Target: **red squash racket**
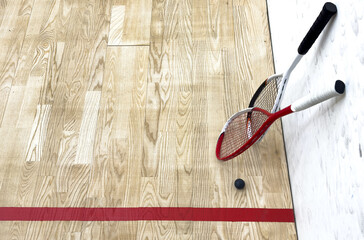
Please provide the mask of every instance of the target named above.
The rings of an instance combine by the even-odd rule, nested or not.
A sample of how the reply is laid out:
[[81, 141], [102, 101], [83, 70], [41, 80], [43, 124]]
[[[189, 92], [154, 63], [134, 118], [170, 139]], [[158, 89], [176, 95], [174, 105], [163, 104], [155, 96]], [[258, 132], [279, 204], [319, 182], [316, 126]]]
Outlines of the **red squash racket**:
[[319, 15], [311, 27], [302, 41], [298, 48], [298, 54], [294, 60], [285, 73], [272, 75], [265, 80], [256, 91], [253, 96], [249, 104], [248, 108], [257, 107], [273, 113], [276, 112], [279, 108], [285, 89], [285, 87], [288, 82], [290, 75], [299, 62], [302, 58], [310, 49], [333, 15], [337, 14], [337, 9], [335, 5], [330, 2], [326, 2], [323, 7]]
[[345, 85], [341, 80], [337, 80], [334, 87], [316, 94], [308, 95], [296, 101], [289, 106], [275, 113], [271, 113], [263, 109], [256, 107], [246, 109], [234, 114], [225, 124], [219, 137], [216, 148], [216, 157], [220, 160], [228, 160], [237, 156], [242, 153], [255, 143], [266, 131], [274, 121], [286, 115], [306, 109], [324, 101], [344, 93], [345, 91]]

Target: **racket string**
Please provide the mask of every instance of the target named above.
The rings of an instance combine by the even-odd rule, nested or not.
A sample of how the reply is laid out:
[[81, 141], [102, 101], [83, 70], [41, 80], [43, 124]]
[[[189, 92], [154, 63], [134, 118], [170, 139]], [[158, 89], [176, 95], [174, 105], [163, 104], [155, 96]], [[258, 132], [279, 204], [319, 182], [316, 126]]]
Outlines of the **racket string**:
[[256, 111], [252, 110], [251, 112], [244, 113], [238, 116], [231, 121], [225, 130], [223, 139], [220, 150], [220, 157], [223, 158], [232, 155], [245, 145], [253, 136], [265, 122], [268, 118], [268, 116], [260, 111]]
[[278, 90], [278, 88], [283, 77], [279, 76], [274, 78], [270, 80], [261, 92], [252, 106], [257, 107], [263, 109], [269, 112], [271, 112], [273, 108], [277, 96]]

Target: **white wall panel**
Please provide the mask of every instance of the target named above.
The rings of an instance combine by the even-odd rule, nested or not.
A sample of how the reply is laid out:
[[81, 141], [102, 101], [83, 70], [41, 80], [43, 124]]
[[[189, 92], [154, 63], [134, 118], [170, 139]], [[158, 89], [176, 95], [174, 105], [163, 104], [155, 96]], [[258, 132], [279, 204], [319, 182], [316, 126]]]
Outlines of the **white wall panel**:
[[[364, 239], [364, 95], [364, 0], [342, 0], [334, 2], [337, 6], [338, 12], [328, 25], [311, 49], [302, 60], [292, 74], [281, 106], [283, 107], [300, 97], [317, 90], [327, 85], [332, 85], [337, 78], [346, 82], [346, 93], [344, 97], [333, 99], [307, 110], [283, 118], [283, 127], [297, 224], [298, 236], [300, 240], [323, 239]], [[293, 60], [297, 53], [297, 47], [319, 13], [325, 1], [290, 0], [267, 0], [270, 22], [275, 65], [277, 73], [285, 71]]]

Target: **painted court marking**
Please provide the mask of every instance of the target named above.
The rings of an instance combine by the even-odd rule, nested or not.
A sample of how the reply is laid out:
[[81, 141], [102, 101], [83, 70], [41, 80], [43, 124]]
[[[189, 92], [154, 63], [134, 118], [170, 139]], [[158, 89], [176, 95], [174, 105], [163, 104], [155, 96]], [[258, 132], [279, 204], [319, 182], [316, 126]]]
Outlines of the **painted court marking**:
[[278, 209], [256, 208], [205, 208], [161, 207], [120, 208], [67, 208], [53, 207], [49, 208], [45, 207], [0, 207], [0, 221], [140, 221], [145, 220], [154, 221], [158, 220], [163, 221], [218, 221], [241, 222], [295, 222], [293, 209]]

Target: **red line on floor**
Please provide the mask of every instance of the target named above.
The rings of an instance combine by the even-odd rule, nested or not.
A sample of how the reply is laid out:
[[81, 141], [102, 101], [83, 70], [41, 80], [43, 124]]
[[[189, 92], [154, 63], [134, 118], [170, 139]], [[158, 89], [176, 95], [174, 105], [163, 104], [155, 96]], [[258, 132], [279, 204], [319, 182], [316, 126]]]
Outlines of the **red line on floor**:
[[294, 222], [294, 214], [293, 209], [278, 209], [256, 208], [202, 208], [152, 207], [130, 208], [85, 208], [35, 207], [0, 207], [0, 221], [130, 221], [153, 220], [170, 221], [218, 221], [241, 222]]

